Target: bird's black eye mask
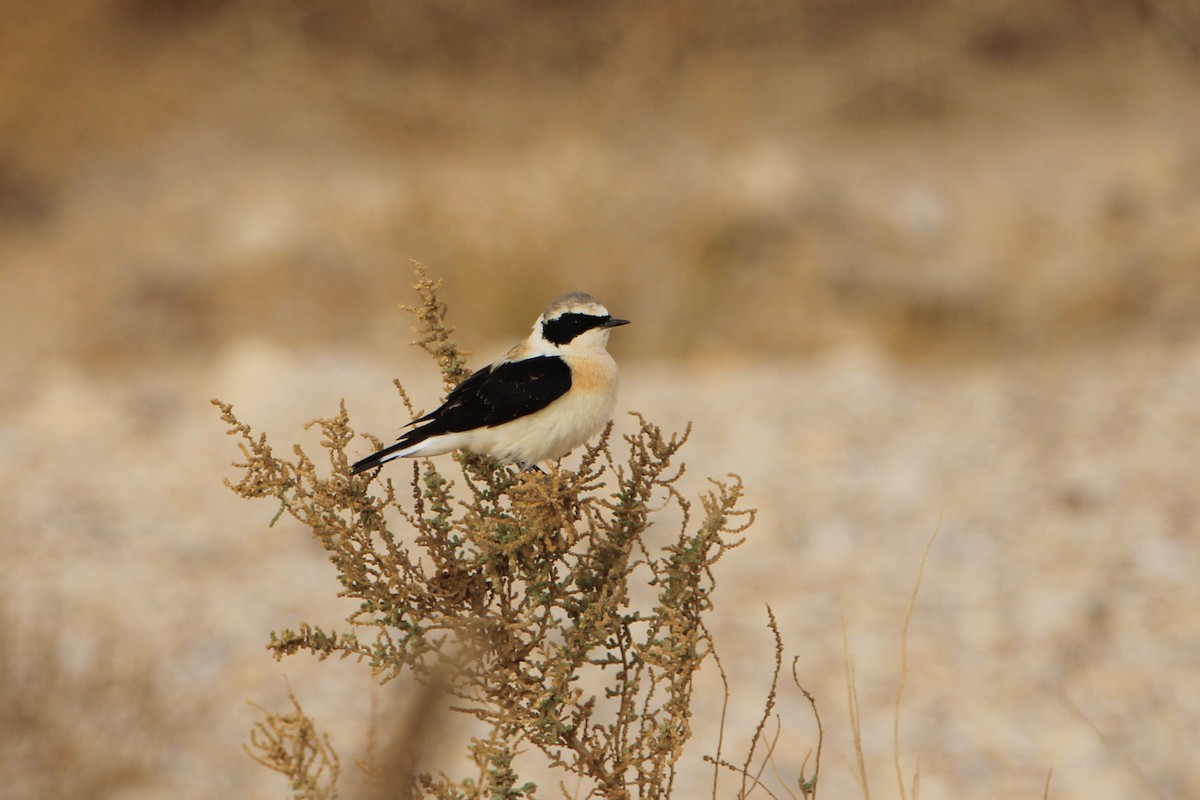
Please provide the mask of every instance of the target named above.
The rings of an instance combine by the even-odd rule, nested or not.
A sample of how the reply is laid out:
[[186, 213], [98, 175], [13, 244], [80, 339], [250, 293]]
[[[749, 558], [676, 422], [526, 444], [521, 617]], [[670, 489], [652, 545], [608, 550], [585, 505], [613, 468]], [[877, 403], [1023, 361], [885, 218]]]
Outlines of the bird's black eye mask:
[[542, 323], [542, 333], [547, 340], [557, 345], [565, 345], [581, 334], [591, 329], [606, 326], [612, 318], [608, 315], [601, 316], [572, 312], [568, 312]]

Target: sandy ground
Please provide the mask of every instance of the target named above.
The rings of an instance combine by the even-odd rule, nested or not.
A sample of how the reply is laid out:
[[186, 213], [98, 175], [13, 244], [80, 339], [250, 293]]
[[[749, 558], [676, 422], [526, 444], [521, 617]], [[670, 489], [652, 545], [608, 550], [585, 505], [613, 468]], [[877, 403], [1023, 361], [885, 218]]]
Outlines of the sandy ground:
[[[696, 422], [687, 458], [695, 473], [740, 473], [761, 516], [745, 544], [723, 564], [715, 628], [736, 688], [728, 729], [746, 735], [756, 720], [769, 662], [764, 605], [774, 608], [804, 684], [819, 698], [829, 736], [825, 770], [828, 796], [852, 796], [840, 625], [845, 623], [858, 674], [869, 763], [874, 782], [891, 789], [891, 708], [899, 672], [901, 624], [923, 549], [937, 531], [910, 631], [902, 743], [908, 771], [919, 755], [922, 796], [1036, 796], [1051, 767], [1056, 797], [1188, 796], [1200, 780], [1189, 754], [1200, 724], [1195, 639], [1196, 583], [1194, 453], [1186, 444], [1199, 428], [1200, 345], [1188, 342], [1168, 349], [1129, 342], [1119, 348], [1043, 362], [1015, 359], [943, 371], [906, 368], [867, 350], [787, 363], [699, 367], [633, 362], [627, 366], [622, 406], [639, 409], [670, 428]], [[141, 732], [156, 766], [144, 797], [273, 796], [271, 779], [236, 750], [254, 716], [244, 700], [279, 704], [284, 675], [339, 742], [361, 743], [363, 718], [372, 701], [366, 669], [295, 659], [277, 666], [262, 650], [266, 632], [300, 620], [336, 624], [333, 574], [315, 546], [293, 525], [265, 526], [275, 509], [238, 502], [218, 482], [233, 452], [205, 398], [219, 394], [283, 443], [298, 439], [304, 417], [333, 410], [343, 394], [358, 417], [385, 429], [398, 405], [387, 388], [388, 365], [331, 353], [301, 356], [261, 344], [229, 349], [203, 374], [146, 376], [138, 383], [51, 378], [5, 428], [5, 522], [10, 614], [36, 620], [49, 603], [67, 667], [85, 669], [97, 649], [116, 648], [120, 663], [149, 671], [171, 734], [166, 753], [155, 725]], [[792, 776], [811, 741], [811, 722], [790, 696], [778, 770]], [[711, 704], [706, 706], [696, 744], [712, 747]], [[431, 368], [417, 363], [404, 372], [424, 373], [425, 392], [437, 391]], [[114, 735], [100, 716], [95, 735]]]
[[[817, 696], [827, 735], [821, 797], [857, 797], [844, 677], [843, 624], [856, 668], [871, 796], [896, 796], [892, 739], [903, 621], [925, 548], [935, 533], [907, 640], [908, 678], [900, 719], [901, 764], [924, 798], [1041, 797], [1049, 770], [1054, 799], [1200, 796], [1200, 612], [1198, 520], [1200, 405], [1200, 95], [1195, 56], [1200, 24], [1190, 4], [858, 4], [851, 14], [820, 4], [718, 3], [706, 15], [609, 3], [500, 16], [479, 7], [289, 4], [271, 9], [193, 0], [166, 13], [153, 4], [76, 0], [42, 16], [13, 8], [0, 55], [0, 482], [0, 778], [13, 798], [285, 797], [285, 785], [240, 752], [258, 704], [283, 709], [288, 681], [349, 762], [361, 753], [372, 708], [404, 703], [405, 687], [376, 690], [364, 667], [296, 658], [276, 664], [263, 649], [269, 632], [305, 620], [335, 627], [346, 613], [320, 549], [294, 524], [267, 527], [275, 508], [241, 502], [220, 484], [237, 454], [208, 399], [220, 396], [277, 444], [316, 442], [301, 426], [347, 400], [354, 425], [386, 438], [404, 422], [390, 380], [400, 376], [421, 406], [437, 402], [438, 376], [406, 345], [409, 257], [445, 276], [452, 317], [477, 365], [503, 352], [553, 294], [584, 288], [635, 322], [612, 340], [624, 376], [620, 409], [638, 410], [669, 429], [696, 424], [686, 456], [693, 493], [708, 475], [741, 474], [760, 516], [745, 545], [722, 563], [713, 627], [734, 687], [727, 730], [735, 753], [756, 724], [771, 664], [764, 606], [773, 607], [802, 683]], [[701, 676], [696, 738], [677, 797], [707, 796], [719, 693], [712, 673]], [[776, 769], [791, 784], [814, 741], [815, 727], [799, 692], [783, 692]]]

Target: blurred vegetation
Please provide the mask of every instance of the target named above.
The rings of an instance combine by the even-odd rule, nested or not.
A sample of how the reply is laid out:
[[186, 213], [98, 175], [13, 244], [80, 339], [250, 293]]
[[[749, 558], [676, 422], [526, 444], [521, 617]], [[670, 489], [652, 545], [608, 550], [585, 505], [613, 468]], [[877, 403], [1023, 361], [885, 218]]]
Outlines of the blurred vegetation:
[[992, 0], [633, 3], [445, 3], [76, 0], [46, 9], [9, 2], [0, 36], [0, 252], [12, 291], [0, 310], [12, 362], [62, 355], [98, 368], [206, 355], [245, 334], [380, 348], [395, 346], [394, 314], [379, 298], [399, 294], [395, 265], [416, 257], [443, 270], [471, 325], [471, 348], [533, 316], [530, 297], [586, 288], [646, 324], [645, 354], [740, 351], [798, 353], [866, 339], [900, 355], [961, 354], [1077, 345], [1135, 332], [1178, 337], [1194, 330], [1200, 287], [1194, 219], [1200, 208], [1200, 146], [1195, 145], [1200, 12], [1187, 0], [1023, 4]]
[[0, 594], [0, 625], [6, 633], [0, 640], [0, 772], [4, 785], [4, 797], [13, 800], [76, 797], [103, 798], [124, 796], [156, 784], [163, 755], [156, 743], [163, 737], [175, 738], [191, 703], [167, 698], [148, 653], [122, 647], [117, 631], [108, 625], [84, 625], [77, 610], [70, 615], [44, 606], [33, 616], [10, 596]]

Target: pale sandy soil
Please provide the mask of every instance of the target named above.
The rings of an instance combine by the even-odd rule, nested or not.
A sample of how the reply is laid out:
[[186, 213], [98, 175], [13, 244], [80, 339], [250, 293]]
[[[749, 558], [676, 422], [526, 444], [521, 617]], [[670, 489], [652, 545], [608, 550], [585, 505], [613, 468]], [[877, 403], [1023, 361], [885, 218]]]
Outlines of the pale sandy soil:
[[[0, 603], [0, 793], [17, 798], [278, 798], [286, 787], [239, 750], [255, 715], [247, 700], [282, 709], [288, 680], [349, 761], [360, 755], [372, 703], [403, 703], [404, 686], [377, 693], [365, 669], [351, 663], [273, 662], [263, 648], [269, 632], [302, 620], [336, 626], [343, 615], [332, 570], [306, 532], [287, 522], [267, 528], [275, 508], [239, 501], [220, 484], [236, 454], [208, 399], [221, 396], [279, 445], [316, 442], [301, 426], [347, 399], [355, 426], [387, 438], [404, 422], [390, 380], [401, 376], [421, 406], [438, 400], [435, 373], [407, 347], [408, 258], [445, 275], [451, 316], [478, 365], [503, 351], [552, 295], [588, 289], [634, 323], [613, 339], [624, 377], [621, 403], [671, 428], [696, 423], [686, 455], [693, 492], [706, 474], [740, 473], [761, 516], [742, 547], [721, 564], [714, 628], [733, 682], [728, 746], [739, 752], [758, 718], [771, 661], [764, 605], [774, 608], [801, 680], [818, 698], [827, 734], [821, 797], [856, 797], [843, 670], [842, 624], [856, 664], [872, 797], [896, 797], [891, 735], [903, 620], [925, 546], [936, 531], [911, 625], [900, 741], [906, 776], [919, 758], [922, 798], [1039, 797], [1052, 768], [1051, 798], [1200, 797], [1200, 543], [1200, 138], [1199, 20], [1190, 4], [856, 3], [850, 12], [827, 3], [711, 2], [708, 15], [612, 2], [499, 16], [482, 6], [293, 3], [272, 9], [194, 0], [162, 12], [156, 4], [74, 0], [42, 15], [14, 6], [0, 35]], [[706, 796], [719, 695], [709, 673], [698, 691], [697, 737], [677, 797]], [[798, 692], [783, 692], [777, 770], [789, 782], [815, 738]]]
[[[826, 796], [852, 796], [840, 626], [844, 620], [857, 667], [869, 764], [875, 783], [891, 789], [891, 708], [898, 672], [901, 622], [924, 546], [937, 530], [909, 638], [909, 679], [901, 726], [907, 770], [920, 755], [922, 796], [1038, 796], [1047, 770], [1054, 768], [1055, 797], [1188, 796], [1200, 779], [1189, 753], [1200, 722], [1196, 641], [1195, 453], [1189, 445], [1199, 430], [1200, 347], [1190, 342], [1167, 348], [1128, 342], [1106, 352], [1082, 351], [1054, 361], [1011, 359], [942, 371], [905, 368], [866, 350], [802, 361], [705, 367], [629, 361], [622, 401], [670, 427], [696, 422], [688, 457], [697, 489], [701, 472], [742, 474], [761, 516], [745, 544], [723, 564], [715, 628], [736, 688], [729, 729], [744, 736], [754, 725], [769, 664], [764, 604], [774, 607], [803, 682], [820, 700], [829, 734]], [[261, 344], [227, 349], [208, 370], [123, 381], [84, 380], [65, 372], [47, 378], [28, 405], [4, 424], [8, 613], [37, 617], [49, 603], [62, 659], [82, 670], [96, 648], [117, 648], [119, 664], [146, 671], [161, 692], [168, 739], [138, 720], [126, 735], [146, 737], [156, 769], [143, 797], [273, 796], [271, 779], [236, 750], [254, 716], [245, 699], [278, 705], [285, 675], [323, 725], [352, 752], [371, 698], [366, 669], [296, 658], [277, 666], [262, 650], [266, 632], [299, 621], [337, 623], [333, 573], [304, 532], [289, 524], [266, 528], [274, 508], [238, 502], [217, 483], [233, 453], [205, 399], [219, 394], [284, 444], [297, 440], [304, 417], [331, 411], [344, 394], [361, 424], [385, 432], [398, 406], [388, 389], [389, 365], [342, 353], [296, 354]], [[811, 722], [791, 695], [778, 769], [791, 776], [810, 741]], [[423, 396], [437, 390], [432, 369], [417, 362], [407, 371]], [[712, 703], [703, 703], [697, 742], [712, 743]]]

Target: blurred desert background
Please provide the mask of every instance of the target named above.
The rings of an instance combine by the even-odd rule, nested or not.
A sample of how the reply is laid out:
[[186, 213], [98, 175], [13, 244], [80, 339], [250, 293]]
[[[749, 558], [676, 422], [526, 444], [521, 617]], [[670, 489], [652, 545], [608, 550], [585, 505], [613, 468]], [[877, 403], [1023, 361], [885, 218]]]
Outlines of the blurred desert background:
[[[335, 575], [305, 531], [222, 487], [238, 454], [208, 400], [219, 396], [279, 447], [316, 442], [301, 426], [347, 402], [354, 426], [389, 439], [406, 419], [390, 381], [399, 376], [420, 407], [439, 401], [440, 376], [409, 344], [412, 258], [443, 278], [451, 318], [477, 367], [500, 355], [557, 293], [584, 289], [635, 323], [612, 337], [623, 378], [620, 410], [639, 410], [668, 429], [695, 422], [686, 455], [692, 492], [710, 475], [741, 474], [760, 516], [745, 545], [720, 565], [713, 628], [734, 688], [725, 748], [739, 755], [756, 723], [772, 665], [765, 604], [773, 606], [801, 682], [816, 695], [826, 732], [820, 797], [857, 798], [843, 671], [843, 623], [856, 668], [872, 797], [897, 797], [891, 740], [902, 625], [925, 545], [937, 530], [908, 634], [908, 676], [900, 723], [901, 761], [925, 798], [1042, 798], [1078, 799], [1200, 797], [1200, 22], [1194, 0], [705, 0], [693, 3], [270, 0], [69, 0], [51, 4], [4, 2], [0, 36], [0, 716], [0, 793], [9, 798], [284, 798], [288, 787], [240, 751], [259, 704], [284, 711], [288, 683], [338, 747], [352, 788], [373, 707], [381, 727], [406, 693], [401, 681], [376, 690], [365, 665], [268, 657], [267, 633], [303, 620], [340, 628]], [[775, 769], [791, 787], [816, 731], [799, 692], [782, 690]], [[678, 797], [707, 797], [718, 700], [709, 674]], [[460, 753], [459, 730], [447, 722], [447, 751]]]

